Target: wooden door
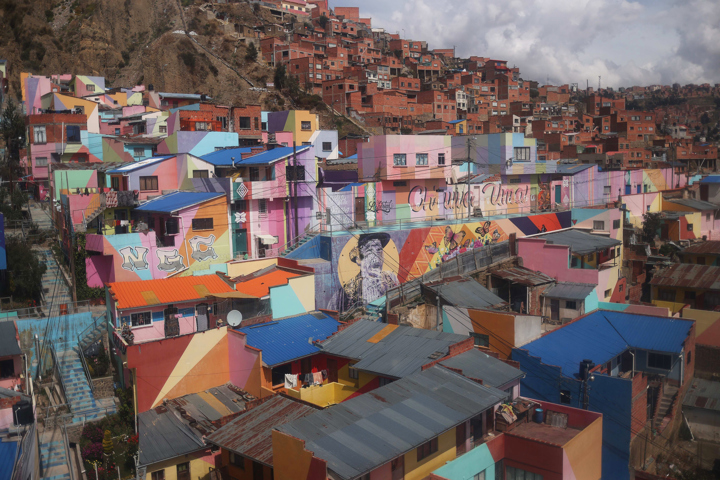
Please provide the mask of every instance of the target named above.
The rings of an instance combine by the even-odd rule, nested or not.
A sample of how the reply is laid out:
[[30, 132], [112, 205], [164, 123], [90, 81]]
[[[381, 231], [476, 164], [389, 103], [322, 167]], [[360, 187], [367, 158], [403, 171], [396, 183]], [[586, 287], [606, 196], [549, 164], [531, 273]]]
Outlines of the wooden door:
[[338, 377], [337, 360], [333, 358], [327, 358], [328, 379], [328, 383], [338, 382]]
[[466, 430], [466, 423], [462, 423], [456, 427], [456, 451], [458, 455], [462, 454], [466, 452], [466, 437], [467, 439]]
[[555, 321], [559, 320], [559, 300], [557, 299], [551, 299], [551, 315], [550, 319]]
[[364, 197], [355, 197], [355, 222], [365, 222], [365, 201]]
[[401, 456], [391, 461], [391, 480], [402, 480], [404, 477], [404, 456]]

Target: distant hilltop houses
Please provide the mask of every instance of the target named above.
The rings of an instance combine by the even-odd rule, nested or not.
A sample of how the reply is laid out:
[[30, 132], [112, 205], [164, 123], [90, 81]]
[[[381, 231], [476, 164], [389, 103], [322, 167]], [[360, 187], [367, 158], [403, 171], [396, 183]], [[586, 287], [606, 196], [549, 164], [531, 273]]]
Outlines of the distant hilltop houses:
[[[718, 158], [720, 85], [637, 86], [615, 89], [570, 84], [555, 86], [522, 79], [520, 66], [493, 57], [458, 57], [454, 48], [439, 48], [376, 27], [354, 7], [330, 7], [327, 0], [255, 1], [237, 8], [263, 9], [274, 22], [242, 22], [224, 2], [196, 6], [227, 35], [256, 46], [259, 62], [295, 78], [312, 109], [279, 109], [259, 104], [226, 105], [207, 93], [167, 92], [157, 85], [109, 86], [103, 76], [17, 73], [0, 59], [0, 95], [6, 96], [9, 75], [19, 76], [26, 135], [20, 153], [21, 178], [12, 181], [31, 196], [29, 212], [49, 217], [43, 303], [19, 311], [0, 311], [0, 431], [8, 430], [0, 454], [12, 468], [5, 480], [93, 478], [94, 471], [148, 480], [231, 479], [324, 480], [659, 479], [698, 467], [710, 471], [714, 459], [691, 457], [700, 445], [718, 441], [720, 317], [720, 181]], [[25, 223], [4, 223], [0, 214], [0, 279], [15, 258], [6, 253], [5, 237], [25, 235]], [[272, 83], [251, 88], [285, 94]]]

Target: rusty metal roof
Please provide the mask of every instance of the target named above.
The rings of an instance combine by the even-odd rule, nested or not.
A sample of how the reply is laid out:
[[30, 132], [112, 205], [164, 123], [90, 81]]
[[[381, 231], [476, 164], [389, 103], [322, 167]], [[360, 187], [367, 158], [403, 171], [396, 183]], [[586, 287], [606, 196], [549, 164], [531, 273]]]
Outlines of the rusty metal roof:
[[273, 467], [272, 430], [277, 427], [301, 418], [318, 411], [320, 407], [314, 407], [302, 402], [280, 395], [275, 395], [260, 405], [249, 410], [227, 424], [206, 438], [207, 442], [271, 467]]
[[720, 255], [720, 241], [705, 241], [705, 242], [693, 244], [684, 249], [679, 253], [683, 254], [691, 254], [714, 255]]
[[716, 382], [699, 379], [695, 379], [686, 394], [683, 403], [683, 407], [689, 407], [720, 411], [720, 382]]
[[515, 267], [507, 269], [492, 272], [493, 276], [496, 276], [508, 281], [529, 286], [535, 286], [555, 282], [555, 279], [541, 272], [531, 270], [524, 267]]
[[674, 264], [668, 268], [655, 272], [650, 284], [656, 286], [679, 287], [686, 287], [698, 289], [713, 290], [720, 290], [720, 267], [691, 264]]

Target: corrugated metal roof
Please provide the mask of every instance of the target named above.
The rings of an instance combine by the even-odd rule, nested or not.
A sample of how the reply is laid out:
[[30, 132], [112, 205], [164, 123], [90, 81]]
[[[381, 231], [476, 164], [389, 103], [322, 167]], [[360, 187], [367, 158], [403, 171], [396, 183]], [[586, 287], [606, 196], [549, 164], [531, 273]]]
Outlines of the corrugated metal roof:
[[704, 178], [698, 182], [696, 183], [707, 184], [716, 184], [720, 183], [720, 175], [711, 175]]
[[488, 308], [499, 305], [506, 305], [505, 301], [496, 295], [472, 278], [470, 278], [428, 286], [426, 287], [437, 293], [446, 301], [455, 306], [459, 307], [479, 309]]
[[423, 366], [440, 357], [432, 356], [437, 352], [441, 352], [441, 356], [447, 355], [450, 346], [465, 340], [468, 336], [402, 326], [397, 327], [367, 320], [359, 320], [321, 343], [323, 352], [360, 361], [353, 366], [357, 369], [392, 378], [402, 378], [417, 372]]
[[690, 264], [674, 264], [669, 267], [655, 272], [650, 284], [658, 286], [685, 287], [712, 290], [720, 290], [720, 267], [704, 265]]
[[300, 274], [290, 272], [278, 269], [275, 269], [265, 274], [246, 281], [239, 281], [236, 286], [237, 291], [257, 297], [263, 297], [269, 295], [269, 288], [272, 287], [287, 284], [289, 279], [300, 276]]
[[251, 153], [251, 147], [240, 147], [238, 148], [234, 148], [224, 149], [209, 153], [200, 157], [203, 160], [216, 166], [233, 166], [233, 158], [236, 166], [241, 162], [243, 153]]
[[340, 479], [354, 479], [417, 447], [444, 432], [474, 417], [505, 399], [508, 395], [494, 388], [477, 383], [447, 369], [436, 366], [415, 374], [277, 428], [281, 432], [305, 441], [305, 448], [327, 462], [328, 469]]
[[269, 366], [273, 366], [289, 362], [295, 359], [318, 353], [320, 349], [312, 342], [325, 339], [337, 331], [340, 323], [326, 314], [319, 312], [314, 312], [285, 318], [266, 323], [235, 329], [247, 335], [247, 345], [262, 350], [262, 358], [264, 363]]
[[711, 381], [695, 378], [688, 389], [683, 402], [683, 407], [689, 407], [720, 411], [720, 382]]
[[578, 230], [567, 230], [533, 236], [532, 238], [544, 239], [549, 243], [570, 246], [572, 252], [578, 254], [585, 254], [621, 245], [621, 241], [598, 235], [594, 235]]
[[554, 286], [547, 289], [542, 295], [549, 298], [580, 301], [585, 300], [596, 287], [594, 284], [587, 284], [566, 282], [564, 283], [559, 283]]
[[318, 409], [306, 404], [281, 395], [275, 395], [260, 405], [239, 416], [206, 438], [207, 442], [228, 450], [269, 466], [273, 467], [272, 430], [278, 427], [309, 415], [318, 411]]
[[12, 321], [6, 321], [0, 322], [0, 356], [22, 355], [19, 343], [19, 339], [17, 327], [14, 320]]
[[[216, 430], [216, 426], [212, 422], [231, 414], [244, 410], [246, 400], [254, 397], [233, 386], [227, 384], [196, 393], [169, 400], [163, 405], [137, 415], [138, 423], [140, 464], [146, 466], [172, 458], [194, 452], [207, 447], [202, 437]], [[181, 413], [185, 413], [185, 419]]]
[[206, 298], [199, 294], [196, 286], [205, 287], [209, 294], [233, 292], [233, 288], [217, 275], [174, 277], [162, 279], [126, 282], [115, 282], [108, 285], [111, 294], [117, 299], [118, 309], [134, 308], [143, 307], [155, 304], [154, 301], [147, 301], [153, 296], [146, 293], [153, 293], [159, 304], [164, 304], [184, 302]]
[[704, 332], [696, 337], [696, 344], [706, 345], [715, 347], [720, 348], [720, 320], [716, 320], [713, 324], [706, 328]]
[[512, 282], [530, 286], [535, 286], [555, 282], [555, 279], [541, 272], [531, 270], [524, 267], [514, 267], [503, 270], [491, 272], [493, 275]]
[[532, 355], [540, 358], [543, 363], [560, 367], [564, 375], [573, 378], [578, 374], [580, 361], [588, 358], [597, 364], [605, 363], [630, 348], [670, 353], [680, 353], [694, 322], [675, 318], [647, 316], [614, 311], [598, 310], [551, 332], [540, 338], [521, 347]]
[[174, 155], [167, 156], [161, 156], [149, 158], [144, 160], [127, 164], [109, 171], [106, 173], [113, 174], [113, 173], [120, 174], [129, 173], [129, 172], [149, 166], [166, 160], [174, 157]]
[[160, 196], [145, 203], [135, 209], [136, 211], [140, 211], [164, 213], [173, 213], [178, 211], [204, 202], [213, 199], [225, 196], [225, 193], [211, 192], [175, 192]]
[[[278, 147], [272, 150], [268, 150], [253, 156], [243, 159], [240, 163], [243, 165], [248, 165], [269, 164], [289, 157], [293, 155], [293, 147]], [[299, 154], [308, 150], [310, 146], [296, 147], [296, 153]], [[236, 159], [236, 166], [238, 163]]]
[[15, 441], [0, 441], [0, 480], [10, 480], [15, 466], [16, 455], [19, 443]]
[[364, 185], [361, 183], [356, 183], [358, 182], [354, 183], [351, 183], [343, 187], [339, 190], [337, 190], [343, 192], [348, 191], [352, 191], [352, 188]]
[[680, 252], [681, 254], [686, 253], [692, 254], [713, 255], [720, 255], [720, 241], [706, 241], [694, 244], [687, 247]]
[[483, 381], [483, 384], [498, 388], [525, 376], [524, 372], [496, 358], [490, 356], [477, 349], [473, 349], [466, 352], [443, 361], [439, 363], [444, 366], [460, 370], [464, 376], [474, 379], [479, 379]]
[[594, 164], [558, 164], [556, 169], [556, 173], [560, 174], [569, 175], [573, 175], [594, 167]]
[[714, 204], [709, 202], [693, 199], [666, 199], [666, 201], [680, 205], [688, 207], [693, 208], [700, 211], [715, 210], [720, 209], [720, 206]]

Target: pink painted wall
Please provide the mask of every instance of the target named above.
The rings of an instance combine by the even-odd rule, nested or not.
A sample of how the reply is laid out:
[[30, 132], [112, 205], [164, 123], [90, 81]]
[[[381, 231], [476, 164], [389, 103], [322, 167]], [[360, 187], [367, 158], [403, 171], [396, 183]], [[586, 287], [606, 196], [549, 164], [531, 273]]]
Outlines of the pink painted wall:
[[592, 283], [597, 285], [598, 279], [598, 271], [594, 269], [589, 269], [569, 268], [569, 247], [561, 245], [547, 245], [544, 239], [522, 238], [517, 240], [518, 250], [518, 254], [523, 260], [523, 266], [532, 270], [540, 271], [562, 282]]
[[[153, 321], [151, 325], [136, 327], [132, 327], [135, 343], [138, 343], [165, 338], [164, 321]], [[194, 316], [184, 317], [179, 319], [180, 335], [192, 333], [196, 331], [196, 317]], [[165, 306], [152, 308], [151, 307], [129, 310], [120, 311], [120, 318], [124, 316], [128, 316], [132, 313], [143, 312], [149, 310], [155, 312], [162, 312]], [[194, 304], [175, 305], [180, 309], [185, 308], [195, 307]], [[120, 323], [118, 320], [117, 324], [119, 327]]]
[[244, 389], [251, 375], [257, 360], [260, 355], [260, 351], [247, 347], [245, 335], [232, 329], [228, 329], [228, 345], [230, 372], [230, 382], [237, 386]]
[[[23, 363], [22, 358], [20, 355], [12, 357], [14, 368], [14, 378], [9, 378], [0, 380], [0, 387], [9, 389], [13, 389], [14, 386], [22, 383], [19, 377], [22, 373], [23, 369]], [[8, 360], [8, 356], [1, 359], [4, 360]]]
[[[291, 147], [293, 146], [293, 132], [288, 132], [280, 131], [275, 133], [276, 143], [286, 146]], [[268, 143], [268, 136], [269, 136], [268, 132], [262, 132], [262, 139], [263, 143]]]

